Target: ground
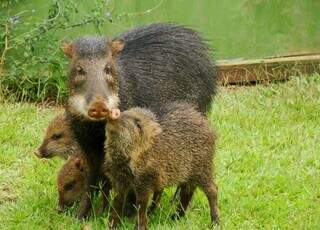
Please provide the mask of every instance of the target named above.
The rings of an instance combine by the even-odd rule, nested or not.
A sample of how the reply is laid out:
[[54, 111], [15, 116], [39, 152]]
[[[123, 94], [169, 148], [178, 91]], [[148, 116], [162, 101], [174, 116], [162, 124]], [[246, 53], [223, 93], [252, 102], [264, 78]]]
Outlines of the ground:
[[[320, 75], [315, 76], [297, 77], [287, 82], [229, 89], [223, 87], [213, 103], [213, 110], [208, 116], [219, 135], [215, 164], [217, 182], [219, 186], [219, 200], [221, 215], [221, 224], [224, 229], [320, 229], [320, 129]], [[81, 223], [73, 218], [73, 210], [65, 214], [58, 214], [56, 210], [57, 201], [56, 182], [56, 174], [63, 162], [58, 159], [44, 161], [36, 158], [33, 153], [41, 141], [45, 128], [57, 109], [44, 107], [23, 103], [5, 103], [0, 106], [0, 229], [78, 229], [86, 223]], [[175, 208], [169, 203], [174, 190], [169, 188], [165, 193], [160, 208], [150, 219], [150, 229], [207, 229], [209, 225], [209, 206], [202, 191], [197, 191], [186, 217], [178, 221], [171, 221], [168, 214]], [[102, 217], [93, 215], [88, 222], [95, 229], [105, 229], [107, 212]], [[125, 220], [122, 229], [132, 228], [132, 220]]]

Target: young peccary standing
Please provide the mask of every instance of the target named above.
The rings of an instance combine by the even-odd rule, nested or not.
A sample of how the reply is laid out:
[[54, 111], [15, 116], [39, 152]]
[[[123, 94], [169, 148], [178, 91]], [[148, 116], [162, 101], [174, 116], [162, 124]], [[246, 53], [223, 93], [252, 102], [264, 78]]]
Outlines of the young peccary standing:
[[199, 186], [205, 193], [209, 201], [210, 209], [210, 213], [212, 221], [218, 223], [217, 187], [213, 180], [213, 158], [216, 135], [210, 129], [206, 119], [189, 104], [173, 103], [161, 108], [164, 113], [158, 121], [153, 113], [149, 110], [138, 108], [133, 108], [123, 112], [117, 120], [108, 121], [106, 128], [106, 134], [108, 137], [105, 143], [105, 149], [106, 153], [105, 157], [104, 170], [116, 192], [112, 213], [110, 216], [109, 225], [112, 229], [118, 225], [122, 212], [123, 205], [128, 188], [133, 188], [136, 194], [137, 200], [138, 215], [136, 228], [141, 229], [147, 229], [147, 220], [146, 211], [150, 193], [160, 191], [165, 187], [177, 185], [181, 186], [180, 203], [175, 215], [179, 217], [183, 216], [195, 190]]
[[44, 139], [41, 145], [35, 153], [36, 156], [40, 158], [51, 158], [55, 156], [58, 156], [64, 159], [66, 159], [71, 155], [77, 154], [79, 150], [79, 146], [76, 141], [68, 123], [65, 113], [60, 113], [55, 116], [53, 120], [48, 125]]

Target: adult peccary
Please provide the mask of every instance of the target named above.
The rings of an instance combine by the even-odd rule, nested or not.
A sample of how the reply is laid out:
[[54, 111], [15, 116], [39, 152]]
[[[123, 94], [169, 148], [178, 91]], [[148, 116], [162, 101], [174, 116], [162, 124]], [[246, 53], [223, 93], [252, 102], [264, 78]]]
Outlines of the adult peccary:
[[[106, 119], [112, 110], [118, 107], [123, 110], [136, 106], [149, 106], [154, 112], [159, 113], [161, 106], [171, 101], [184, 101], [194, 104], [203, 114], [207, 111], [211, 103], [211, 98], [215, 94], [217, 82], [217, 69], [210, 59], [207, 46], [197, 32], [191, 29], [171, 24], [153, 24], [131, 30], [111, 40], [103, 38], [84, 38], [62, 44], [62, 49], [70, 59], [71, 64], [69, 80], [69, 96], [66, 110], [75, 136], [84, 152], [88, 157], [93, 172], [90, 176], [89, 183], [94, 185], [104, 157], [103, 145], [105, 138], [105, 129]], [[90, 206], [90, 200], [81, 200], [81, 207], [88, 207], [87, 211], [78, 211], [77, 218], [85, 217]]]
[[210, 212], [212, 221], [218, 223], [217, 187], [213, 180], [213, 157], [216, 137], [205, 118], [189, 104], [169, 103], [165, 108], [165, 112], [158, 121], [156, 117], [150, 110], [144, 109], [138, 107], [127, 110], [122, 113], [119, 118], [108, 122], [106, 127], [107, 137], [105, 144], [106, 151], [104, 167], [104, 171], [110, 180], [116, 194], [112, 211], [110, 216], [109, 227], [113, 228], [117, 227], [123, 212], [123, 206], [128, 189], [132, 187], [136, 194], [138, 212], [136, 229], [147, 229], [147, 208], [149, 197], [152, 192], [162, 191], [165, 187], [178, 185], [182, 187], [177, 217], [184, 215], [196, 187], [200, 187], [205, 193], [209, 201], [211, 211]]

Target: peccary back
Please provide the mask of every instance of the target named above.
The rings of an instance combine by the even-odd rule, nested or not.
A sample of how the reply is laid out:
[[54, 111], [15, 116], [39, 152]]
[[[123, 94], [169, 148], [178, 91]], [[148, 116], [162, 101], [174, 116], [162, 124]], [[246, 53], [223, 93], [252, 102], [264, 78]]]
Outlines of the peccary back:
[[197, 32], [191, 29], [171, 24], [154, 24], [149, 26], [145, 26], [131, 30], [118, 37], [125, 41], [125, 47], [119, 55], [117, 59], [117, 64], [121, 83], [120, 86], [120, 94], [121, 108], [126, 109], [135, 106], [145, 106], [152, 107], [154, 111], [160, 106], [171, 101], [185, 101], [194, 104], [204, 114], [209, 107], [212, 99], [216, 92], [217, 78], [217, 71], [216, 67], [209, 57], [209, 49]]

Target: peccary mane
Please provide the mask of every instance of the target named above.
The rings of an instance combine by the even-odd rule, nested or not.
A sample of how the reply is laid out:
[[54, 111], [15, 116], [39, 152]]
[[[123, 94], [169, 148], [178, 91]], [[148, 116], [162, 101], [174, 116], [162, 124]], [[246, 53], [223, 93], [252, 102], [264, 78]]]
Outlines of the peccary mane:
[[74, 41], [75, 51], [79, 58], [86, 58], [90, 59], [102, 57], [106, 55], [107, 51], [107, 38], [103, 37], [86, 37], [84, 38], [80, 38]]
[[[211, 49], [195, 30], [181, 26], [170, 24], [153, 24], [136, 28], [128, 31], [116, 37], [125, 40], [125, 47], [120, 53], [117, 59], [117, 64], [120, 75], [127, 76], [130, 82], [137, 92], [148, 92], [145, 80], [142, 76], [153, 76], [150, 80], [156, 82], [161, 80], [167, 90], [178, 84], [179, 88], [175, 95], [172, 95], [171, 101], [182, 100], [182, 96], [187, 90], [189, 95], [193, 95], [193, 104], [196, 104], [202, 113], [206, 112], [213, 96], [215, 95], [217, 86], [217, 68], [209, 55]], [[161, 95], [166, 94], [160, 90], [147, 97], [154, 101], [161, 99]], [[131, 96], [138, 101], [142, 99], [135, 98], [134, 91]], [[190, 92], [190, 85], [196, 85], [199, 87], [193, 87]], [[149, 104], [149, 102], [139, 104], [139, 106]]]
[[[198, 64], [202, 63], [202, 67], [207, 67], [208, 74], [213, 80], [216, 76], [217, 70], [213, 62], [210, 61], [209, 53], [211, 53], [211, 49], [197, 31], [186, 27], [173, 24], [165, 24], [160, 23], [156, 24], [142, 26], [128, 31], [118, 36], [118, 38], [125, 40], [125, 48], [121, 53], [120, 57], [135, 53], [142, 54], [141, 57], [150, 58], [147, 54], [154, 54], [157, 52], [161, 52], [161, 57], [163, 57], [164, 64], [169, 61], [165, 58], [175, 59], [186, 58], [194, 63]], [[189, 62], [185, 62], [186, 64], [190, 64]], [[207, 62], [203, 63], [204, 59]], [[190, 65], [190, 70], [192, 69]], [[156, 55], [153, 55], [154, 58]]]

